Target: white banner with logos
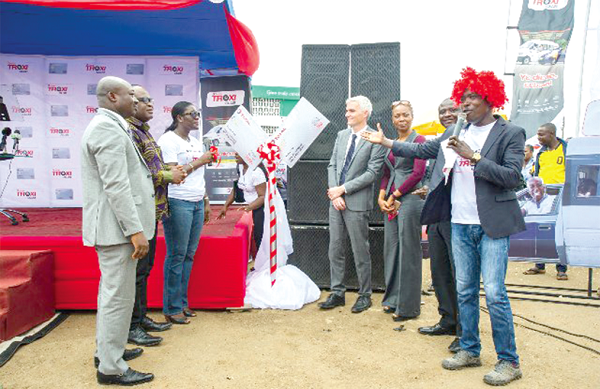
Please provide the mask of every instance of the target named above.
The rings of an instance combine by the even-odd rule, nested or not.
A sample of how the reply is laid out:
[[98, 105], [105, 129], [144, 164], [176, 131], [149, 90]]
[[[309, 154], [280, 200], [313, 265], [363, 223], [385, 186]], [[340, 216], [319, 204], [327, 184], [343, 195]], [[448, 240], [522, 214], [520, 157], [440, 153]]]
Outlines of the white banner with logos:
[[[149, 123], [154, 136], [157, 140], [171, 122], [171, 107], [182, 99], [198, 106], [199, 98], [198, 57], [77, 57], [31, 56], [0, 54], [0, 109], [7, 111], [10, 121], [0, 121], [0, 127], [20, 131], [22, 137], [16, 159], [0, 161], [0, 207], [78, 207], [82, 205], [80, 157], [80, 141], [85, 128], [98, 109], [95, 92], [97, 82], [103, 77], [108, 75], [120, 77], [133, 84], [139, 84], [145, 87], [154, 99], [154, 119]], [[7, 142], [7, 151], [12, 154], [13, 140], [9, 138]]]

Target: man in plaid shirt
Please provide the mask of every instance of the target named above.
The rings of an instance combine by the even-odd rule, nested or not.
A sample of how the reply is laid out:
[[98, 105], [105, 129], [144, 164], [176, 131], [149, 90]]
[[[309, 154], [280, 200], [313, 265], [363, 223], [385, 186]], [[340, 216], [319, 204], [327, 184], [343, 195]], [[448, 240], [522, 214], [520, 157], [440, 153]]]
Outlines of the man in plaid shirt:
[[[137, 110], [133, 117], [128, 118], [130, 134], [133, 141], [139, 150], [151, 173], [155, 191], [156, 217], [157, 224], [168, 212], [167, 188], [169, 183], [179, 184], [185, 179], [186, 173], [180, 166], [173, 167], [166, 165], [163, 161], [160, 148], [151, 134], [148, 123], [153, 117], [153, 100], [145, 89], [137, 84], [133, 87], [138, 103]], [[153, 266], [156, 246], [156, 234], [150, 242], [150, 248], [148, 254], [138, 261], [136, 271], [136, 295], [128, 339], [129, 343], [144, 346], [156, 346], [162, 341], [162, 337], [152, 336], [147, 332], [168, 330], [172, 325], [171, 323], [157, 323], [147, 316], [147, 279]]]

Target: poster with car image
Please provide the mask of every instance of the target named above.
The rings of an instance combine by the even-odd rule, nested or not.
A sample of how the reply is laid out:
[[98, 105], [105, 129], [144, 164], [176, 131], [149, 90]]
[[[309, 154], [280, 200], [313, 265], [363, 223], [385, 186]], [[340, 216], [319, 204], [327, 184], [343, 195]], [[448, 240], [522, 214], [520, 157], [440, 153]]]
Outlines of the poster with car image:
[[574, 25], [574, 0], [539, 1], [535, 0], [524, 0], [518, 27], [520, 42], [514, 73], [511, 121], [515, 124], [525, 128], [527, 133], [527, 138], [534, 136], [539, 126], [545, 123], [552, 122], [562, 110], [564, 106], [564, 68], [568, 45]]

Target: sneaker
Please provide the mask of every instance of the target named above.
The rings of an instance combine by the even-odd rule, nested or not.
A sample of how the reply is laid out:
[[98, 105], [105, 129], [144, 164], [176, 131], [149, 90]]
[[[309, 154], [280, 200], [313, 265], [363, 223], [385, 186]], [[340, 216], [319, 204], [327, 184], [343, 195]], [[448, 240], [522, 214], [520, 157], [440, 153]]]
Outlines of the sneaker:
[[472, 355], [472, 354], [466, 351], [461, 349], [453, 356], [442, 361], [442, 368], [449, 370], [458, 370], [467, 367], [476, 367], [481, 366], [481, 362], [480, 357]]
[[505, 385], [509, 383], [522, 377], [522, 372], [519, 365], [517, 365], [509, 361], [501, 360], [495, 366], [494, 370], [489, 373], [485, 375], [483, 379], [485, 383], [494, 386], [498, 386]]
[[563, 272], [557, 272], [556, 278], [558, 279], [556, 280], [564, 280], [562, 281], [568, 280], [568, 276], [567, 273]]

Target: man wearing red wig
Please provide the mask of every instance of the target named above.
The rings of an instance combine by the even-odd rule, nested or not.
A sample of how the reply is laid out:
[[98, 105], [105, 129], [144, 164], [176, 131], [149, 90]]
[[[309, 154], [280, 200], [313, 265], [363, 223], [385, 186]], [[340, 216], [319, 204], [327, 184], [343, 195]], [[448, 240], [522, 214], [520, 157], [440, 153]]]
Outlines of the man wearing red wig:
[[[439, 183], [428, 196], [421, 219], [430, 223], [450, 220], [452, 227], [452, 248], [455, 264], [458, 301], [462, 331], [459, 352], [441, 363], [445, 369], [456, 370], [468, 367], [481, 366], [479, 328], [479, 283], [482, 276], [492, 326], [493, 338], [498, 360], [494, 370], [484, 376], [484, 381], [491, 385], [503, 385], [522, 377], [516, 347], [512, 313], [505, 286], [505, 281], [508, 259], [509, 236], [526, 228], [519, 208], [514, 189], [519, 185], [525, 139], [524, 129], [511, 124], [493, 114], [494, 109], [500, 108], [508, 101], [504, 89], [504, 83], [491, 72], [477, 72], [471, 68], [465, 68], [454, 85], [452, 96], [454, 103], [461, 106], [468, 123], [458, 136], [443, 137], [420, 144], [394, 142], [386, 138], [379, 127], [379, 132], [362, 134], [364, 139], [390, 147], [395, 155], [425, 159], [437, 158], [436, 167], [432, 174], [431, 183]], [[444, 165], [452, 168], [449, 179], [445, 180], [443, 170]], [[455, 163], [445, 163], [453, 158]]]

